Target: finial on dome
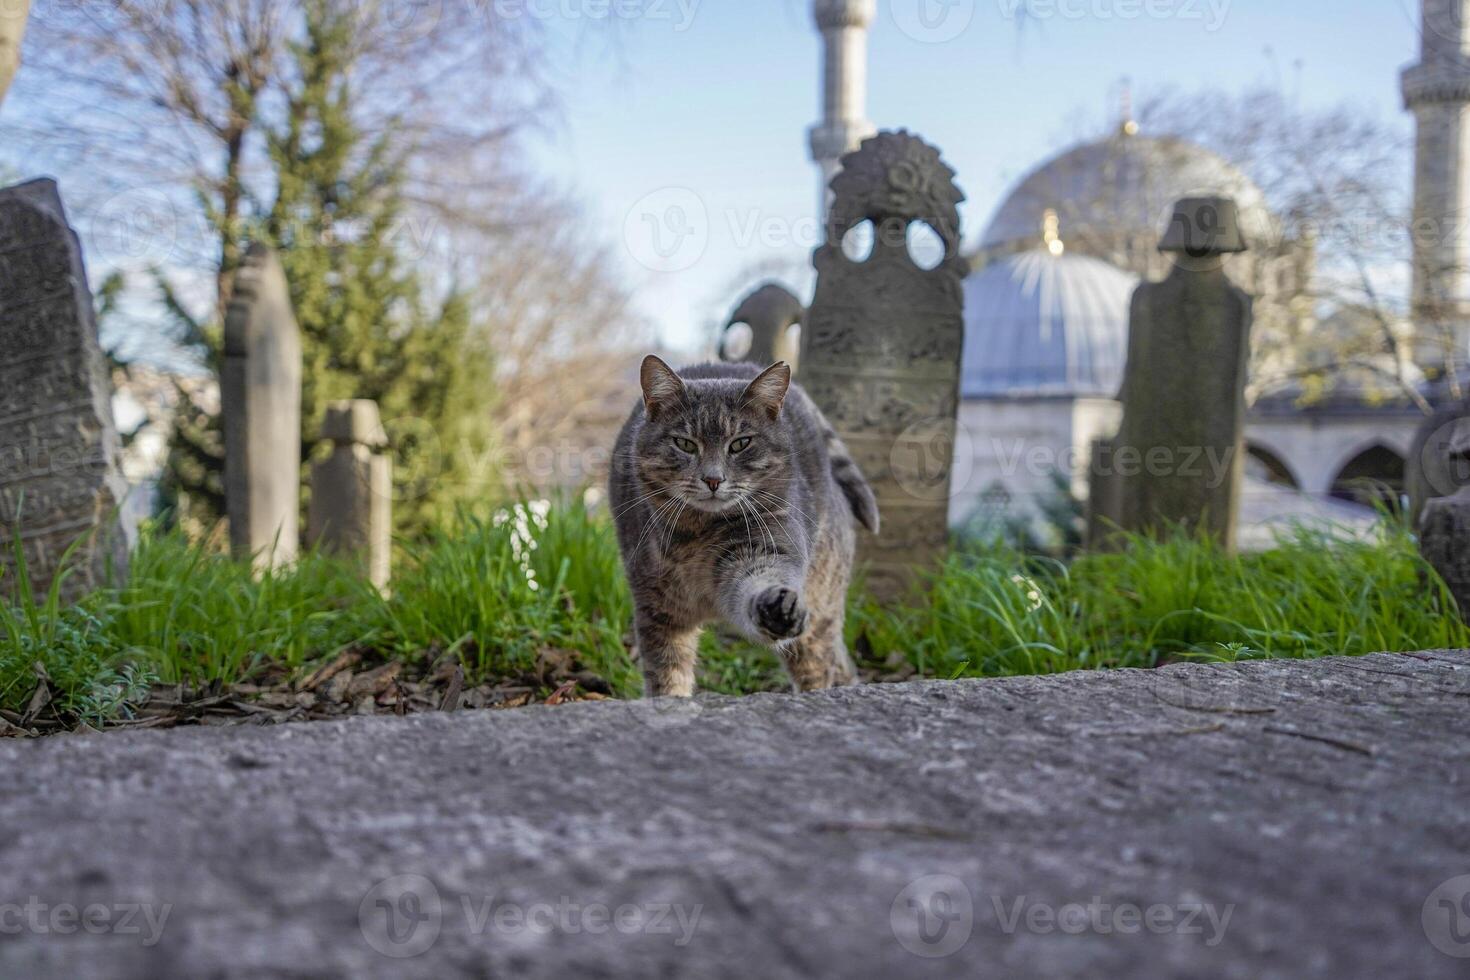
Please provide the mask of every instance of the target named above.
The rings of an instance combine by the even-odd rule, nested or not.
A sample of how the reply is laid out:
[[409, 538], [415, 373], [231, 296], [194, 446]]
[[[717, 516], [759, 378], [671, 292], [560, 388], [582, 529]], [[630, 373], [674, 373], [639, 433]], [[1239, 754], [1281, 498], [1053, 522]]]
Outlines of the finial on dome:
[[1119, 128], [1119, 136], [1128, 137], [1135, 136], [1139, 131], [1139, 123], [1134, 119], [1131, 85], [1131, 79], [1125, 77], [1122, 82], [1120, 123]]
[[1059, 257], [1064, 254], [1065, 246], [1060, 236], [1059, 217], [1056, 210], [1048, 208], [1044, 212], [1043, 216], [1042, 237], [1047, 250], [1051, 255]]

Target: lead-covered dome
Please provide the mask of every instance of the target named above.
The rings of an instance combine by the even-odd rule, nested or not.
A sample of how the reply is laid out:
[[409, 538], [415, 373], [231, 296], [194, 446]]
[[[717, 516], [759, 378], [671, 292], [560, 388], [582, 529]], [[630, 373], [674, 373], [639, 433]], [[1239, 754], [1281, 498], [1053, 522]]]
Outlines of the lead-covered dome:
[[1001, 258], [964, 279], [965, 331], [962, 377], [963, 398], [1039, 396], [1115, 398], [1121, 385], [1126, 352], [1131, 297], [1140, 279], [1106, 262], [1080, 255], [1057, 255], [1044, 247]]
[[1055, 211], [1068, 249], [1111, 258], [1133, 267], [1127, 256], [1114, 256], [1119, 249], [1155, 246], [1179, 198], [1216, 195], [1234, 198], [1240, 210], [1242, 228], [1249, 243], [1260, 244], [1273, 240], [1273, 220], [1261, 189], [1239, 169], [1219, 155], [1187, 141], [1171, 137], [1153, 138], [1124, 133], [1103, 140], [1073, 147], [1034, 169], [1015, 186], [995, 213], [981, 240], [980, 254], [990, 256], [1032, 247], [1046, 211]]

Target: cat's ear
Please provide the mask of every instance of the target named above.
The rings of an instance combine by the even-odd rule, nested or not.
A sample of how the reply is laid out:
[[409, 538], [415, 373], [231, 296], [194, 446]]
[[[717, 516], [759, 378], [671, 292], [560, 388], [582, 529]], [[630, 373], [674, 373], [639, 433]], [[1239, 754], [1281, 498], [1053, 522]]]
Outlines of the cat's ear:
[[686, 391], [684, 383], [668, 365], [655, 355], [649, 355], [643, 360], [640, 371], [640, 380], [646, 413], [650, 419], [656, 418], [660, 411], [673, 407], [685, 399]]
[[791, 368], [783, 361], [779, 361], [768, 368], [750, 382], [743, 394], [744, 403], [761, 411], [772, 421], [778, 418], [791, 381]]

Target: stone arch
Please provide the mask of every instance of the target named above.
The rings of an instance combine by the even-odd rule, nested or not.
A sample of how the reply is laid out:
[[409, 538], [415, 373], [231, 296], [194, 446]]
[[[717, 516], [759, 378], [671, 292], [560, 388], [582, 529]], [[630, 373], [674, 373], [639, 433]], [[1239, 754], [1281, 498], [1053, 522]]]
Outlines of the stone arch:
[[1247, 462], [1247, 473], [1254, 469], [1264, 474], [1268, 482], [1298, 490], [1302, 490], [1302, 483], [1293, 469], [1280, 453], [1258, 441], [1252, 440], [1246, 444]]
[[1333, 497], [1366, 505], [1381, 502], [1396, 510], [1400, 507], [1405, 487], [1406, 459], [1395, 449], [1381, 441], [1375, 441], [1354, 451], [1337, 467], [1331, 490]]

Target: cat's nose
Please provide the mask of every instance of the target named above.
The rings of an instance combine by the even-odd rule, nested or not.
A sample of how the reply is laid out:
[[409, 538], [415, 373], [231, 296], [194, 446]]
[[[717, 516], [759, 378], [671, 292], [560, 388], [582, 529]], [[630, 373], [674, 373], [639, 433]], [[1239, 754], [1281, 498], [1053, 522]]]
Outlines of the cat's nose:
[[716, 492], [723, 481], [722, 477], [707, 476], [703, 478], [703, 482], [708, 486], [712, 493]]

